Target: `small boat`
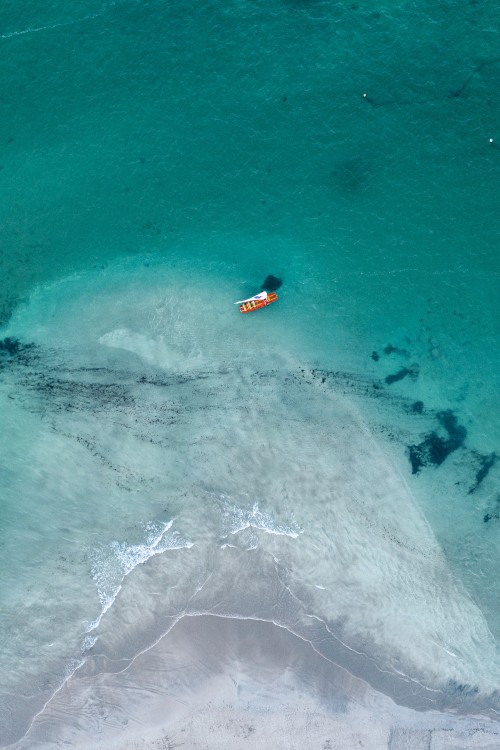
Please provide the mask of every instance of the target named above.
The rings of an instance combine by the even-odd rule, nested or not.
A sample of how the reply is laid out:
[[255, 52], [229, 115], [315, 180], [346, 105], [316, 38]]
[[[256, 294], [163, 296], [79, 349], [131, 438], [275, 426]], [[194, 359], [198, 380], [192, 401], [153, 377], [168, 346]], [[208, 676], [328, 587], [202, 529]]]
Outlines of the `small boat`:
[[243, 313], [247, 313], [264, 307], [278, 300], [278, 296], [275, 292], [269, 293], [264, 291], [247, 299], [233, 303], [240, 305], [240, 311]]

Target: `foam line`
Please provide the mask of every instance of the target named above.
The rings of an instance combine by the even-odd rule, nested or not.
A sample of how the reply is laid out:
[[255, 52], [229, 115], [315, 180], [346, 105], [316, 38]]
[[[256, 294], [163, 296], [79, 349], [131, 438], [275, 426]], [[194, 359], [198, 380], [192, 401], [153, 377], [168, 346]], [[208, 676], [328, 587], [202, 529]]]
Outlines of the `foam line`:
[[102, 609], [98, 617], [88, 625], [87, 633], [90, 633], [96, 629], [104, 616], [116, 599], [122, 587], [123, 581], [135, 568], [147, 562], [151, 557], [161, 554], [165, 551], [192, 547], [193, 543], [184, 539], [176, 532], [166, 537], [167, 532], [171, 529], [174, 521], [170, 521], [163, 524], [149, 524], [146, 529], [147, 533], [144, 544], [128, 545], [124, 542], [113, 541], [108, 547], [97, 549], [90, 552], [92, 563], [92, 576], [96, 584], [98, 594]]
[[238, 507], [225, 501], [222, 512], [224, 520], [228, 527], [227, 533], [231, 535], [235, 535], [247, 529], [256, 529], [266, 533], [281, 536], [286, 536], [295, 539], [304, 531], [299, 525], [293, 522], [287, 525], [275, 521], [271, 513], [265, 511], [261, 511], [257, 502], [253, 503], [252, 510]]

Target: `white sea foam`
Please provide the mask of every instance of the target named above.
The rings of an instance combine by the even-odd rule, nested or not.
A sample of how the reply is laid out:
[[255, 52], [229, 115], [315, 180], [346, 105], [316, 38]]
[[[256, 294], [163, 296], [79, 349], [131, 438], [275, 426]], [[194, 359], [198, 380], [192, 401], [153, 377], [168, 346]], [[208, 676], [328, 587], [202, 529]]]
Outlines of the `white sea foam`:
[[81, 647], [82, 654], [84, 654], [89, 651], [90, 651], [97, 641], [97, 636], [95, 635], [88, 635], [86, 636], [85, 636], [82, 642]]
[[224, 500], [222, 513], [223, 523], [226, 535], [235, 535], [247, 529], [253, 529], [280, 536], [286, 536], [295, 539], [304, 531], [299, 525], [294, 522], [283, 523], [276, 520], [271, 512], [267, 510], [264, 511], [260, 510], [258, 502], [254, 503], [251, 509], [237, 506]]
[[136, 567], [145, 563], [152, 557], [163, 553], [168, 550], [172, 550], [191, 547], [193, 543], [183, 538], [177, 531], [168, 534], [174, 522], [172, 520], [166, 523], [160, 524], [151, 523], [146, 526], [146, 536], [144, 542], [140, 544], [128, 544], [124, 542], [114, 541], [110, 544], [90, 551], [90, 556], [92, 563], [92, 577], [95, 582], [102, 609], [98, 618], [88, 625], [88, 632], [93, 631], [99, 624], [103, 616], [112, 605], [121, 589], [124, 578], [130, 574]]

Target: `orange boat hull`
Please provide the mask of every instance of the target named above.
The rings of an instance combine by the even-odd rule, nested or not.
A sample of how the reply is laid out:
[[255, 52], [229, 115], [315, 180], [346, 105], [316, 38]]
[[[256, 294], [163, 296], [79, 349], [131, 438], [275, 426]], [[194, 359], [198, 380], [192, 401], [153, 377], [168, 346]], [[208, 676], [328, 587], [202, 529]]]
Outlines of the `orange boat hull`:
[[275, 292], [268, 294], [267, 300], [254, 300], [246, 302], [239, 306], [242, 313], [247, 313], [259, 309], [268, 305], [278, 300], [278, 296]]

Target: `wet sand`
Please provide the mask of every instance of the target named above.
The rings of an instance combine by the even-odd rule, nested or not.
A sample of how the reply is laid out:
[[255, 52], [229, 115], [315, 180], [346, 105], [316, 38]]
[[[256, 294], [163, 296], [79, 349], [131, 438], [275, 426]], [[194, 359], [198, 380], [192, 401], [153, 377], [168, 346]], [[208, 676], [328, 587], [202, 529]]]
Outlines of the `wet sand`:
[[65, 745], [81, 750], [170, 750], [174, 748], [263, 749], [317, 748], [323, 750], [358, 748], [401, 750], [448, 750], [459, 748], [493, 749], [500, 747], [500, 723], [479, 717], [473, 718], [434, 711], [421, 712], [397, 705], [388, 697], [316, 653], [309, 643], [270, 623], [201, 615], [185, 617], [153, 647], [140, 655], [126, 668], [118, 662], [108, 663], [97, 679], [78, 670], [37, 717], [27, 735], [12, 747], [21, 750], [35, 747], [47, 750]]

